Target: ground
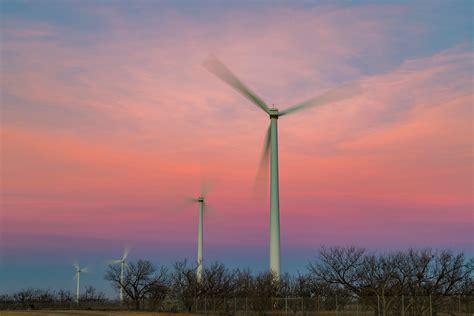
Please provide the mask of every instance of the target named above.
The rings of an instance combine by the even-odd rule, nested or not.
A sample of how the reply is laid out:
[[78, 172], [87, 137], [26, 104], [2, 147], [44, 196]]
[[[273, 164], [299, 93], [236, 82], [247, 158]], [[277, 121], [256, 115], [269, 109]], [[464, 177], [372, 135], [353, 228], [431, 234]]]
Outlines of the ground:
[[83, 316], [87, 315], [92, 316], [113, 316], [115, 315], [130, 316], [189, 316], [192, 314], [176, 313], [169, 313], [147, 312], [121, 311], [90, 311], [70, 310], [66, 310], [62, 311], [58, 310], [59, 311], [0, 311], [0, 316], [65, 316]]

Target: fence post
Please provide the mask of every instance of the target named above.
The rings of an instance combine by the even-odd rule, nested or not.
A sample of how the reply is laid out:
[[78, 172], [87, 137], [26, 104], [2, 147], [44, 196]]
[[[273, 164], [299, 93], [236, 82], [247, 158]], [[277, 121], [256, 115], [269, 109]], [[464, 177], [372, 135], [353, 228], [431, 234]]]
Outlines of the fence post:
[[288, 313], [288, 300], [286, 296], [285, 298], [285, 315], [289, 314]]
[[432, 313], [432, 304], [431, 293], [429, 296], [429, 302], [430, 312], [430, 316], [434, 315]]
[[335, 298], [336, 302], [335, 300], [336, 306], [336, 316], [338, 315], [338, 298], [336, 293]]
[[359, 316], [359, 308], [358, 299], [356, 302], [356, 315]]
[[404, 295], [402, 295], [401, 300], [401, 309], [402, 307], [401, 314], [403, 316], [405, 316], [405, 310], [404, 299]]
[[458, 311], [461, 312], [461, 295], [458, 295]]
[[234, 296], [234, 315], [236, 314], [237, 308], [236, 303], [236, 299]]
[[245, 300], [245, 312], [246, 316], [247, 316], [248, 302], [248, 297], [246, 297]]
[[301, 301], [301, 307], [302, 313], [304, 316], [304, 299], [302, 296]]
[[377, 315], [380, 316], [380, 298], [378, 294], [377, 295]]
[[205, 296], [204, 301], [204, 312], [207, 313], [207, 299]]

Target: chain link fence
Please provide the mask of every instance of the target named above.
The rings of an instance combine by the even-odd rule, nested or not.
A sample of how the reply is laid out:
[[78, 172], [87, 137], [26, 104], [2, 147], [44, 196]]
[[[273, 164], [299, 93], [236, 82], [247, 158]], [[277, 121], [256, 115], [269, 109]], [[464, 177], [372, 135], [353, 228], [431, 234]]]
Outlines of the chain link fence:
[[[300, 298], [272, 298], [258, 297], [236, 298], [193, 298], [193, 307], [189, 310], [181, 300], [144, 301], [141, 305], [141, 309], [153, 311], [172, 312], [188, 312], [201, 314], [228, 315], [286, 315], [345, 316], [470, 316], [474, 316], [474, 296], [373, 296], [355, 297], [334, 295], [332, 296], [320, 296]], [[113, 311], [133, 309], [133, 303], [126, 300], [122, 306], [119, 301], [106, 300], [102, 301], [85, 301], [78, 304], [71, 302], [0, 302], [0, 310], [11, 309], [72, 309], [95, 310], [106, 310]]]
[[196, 298], [192, 312], [199, 313], [244, 315], [249, 314], [282, 315], [315, 315], [322, 316], [326, 315], [382, 316], [439, 316], [443, 315], [474, 316], [474, 296], [372, 296], [355, 298], [344, 296], [336, 296], [318, 296], [310, 298], [214, 298]]

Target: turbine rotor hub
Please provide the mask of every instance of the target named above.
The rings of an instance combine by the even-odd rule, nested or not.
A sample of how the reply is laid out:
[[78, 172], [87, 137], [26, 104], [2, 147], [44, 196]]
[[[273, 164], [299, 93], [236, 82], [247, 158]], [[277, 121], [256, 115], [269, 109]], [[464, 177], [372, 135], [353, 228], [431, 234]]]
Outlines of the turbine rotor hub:
[[270, 108], [269, 111], [269, 115], [271, 119], [276, 118], [274, 119], [278, 119], [279, 115], [278, 109], [276, 108]]

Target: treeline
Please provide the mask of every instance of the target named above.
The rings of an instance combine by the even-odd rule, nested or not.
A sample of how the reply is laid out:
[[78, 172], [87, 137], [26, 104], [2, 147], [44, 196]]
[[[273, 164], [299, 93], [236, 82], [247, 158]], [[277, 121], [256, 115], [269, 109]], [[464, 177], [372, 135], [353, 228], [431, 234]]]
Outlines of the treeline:
[[[126, 304], [133, 308], [159, 309], [163, 301], [178, 300], [184, 310], [192, 311], [198, 301], [204, 299], [219, 299], [252, 298], [252, 308], [256, 310], [271, 307], [270, 299], [280, 297], [303, 297], [307, 298], [324, 297], [326, 301], [336, 298], [340, 307], [355, 301], [385, 311], [403, 296], [407, 298], [406, 304], [416, 305], [419, 297], [420, 308], [424, 308], [421, 300], [429, 296], [436, 298], [435, 303], [442, 302], [442, 297], [456, 296], [472, 296], [474, 288], [473, 276], [474, 260], [463, 253], [455, 253], [449, 250], [415, 249], [385, 253], [374, 253], [358, 247], [322, 247], [313, 261], [309, 263], [304, 272], [293, 275], [286, 273], [278, 280], [269, 272], [255, 273], [248, 269], [230, 269], [220, 262], [205, 266], [202, 282], [198, 282], [196, 276], [196, 265], [186, 260], [177, 262], [171, 267], [157, 266], [146, 260], [140, 260], [128, 263], [122, 280], [120, 265], [109, 265], [105, 277], [117, 291], [123, 287]], [[105, 299], [102, 293], [87, 296], [87, 290], [80, 299]], [[56, 299], [73, 301], [71, 294], [60, 296], [58, 291]], [[17, 294], [7, 298], [25, 302], [29, 297], [22, 297]]]
[[[49, 289], [41, 289], [27, 288], [11, 294], [6, 294], [0, 295], [0, 302], [2, 309], [16, 308], [25, 309], [50, 308], [51, 307], [66, 307], [70, 306], [76, 302], [76, 297], [71, 291], [62, 289], [58, 291], [56, 291]], [[80, 296], [80, 300], [83, 304], [94, 305], [102, 305], [108, 301], [104, 293], [97, 291], [93, 286], [86, 286], [84, 291]]]

